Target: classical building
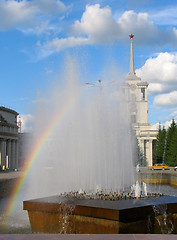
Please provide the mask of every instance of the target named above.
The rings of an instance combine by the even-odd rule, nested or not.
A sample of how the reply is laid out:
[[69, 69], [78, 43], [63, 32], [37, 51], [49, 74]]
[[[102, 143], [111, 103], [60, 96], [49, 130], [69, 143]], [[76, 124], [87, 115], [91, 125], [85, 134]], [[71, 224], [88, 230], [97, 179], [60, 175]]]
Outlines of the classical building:
[[0, 106], [0, 169], [5, 170], [5, 169], [9, 169], [13, 170], [18, 168], [18, 134], [17, 117], [18, 113], [15, 111], [5, 107]]
[[151, 129], [151, 125], [148, 121], [148, 105], [147, 94], [148, 82], [144, 82], [136, 75], [134, 65], [133, 41], [133, 39], [134, 35], [131, 34], [130, 37], [131, 41], [130, 52], [130, 68], [129, 73], [125, 81], [124, 85], [124, 89], [127, 93], [127, 97], [129, 104], [131, 121], [137, 137], [139, 143], [140, 149], [144, 157], [144, 164], [148, 166], [153, 165], [153, 147], [156, 140], [157, 135], [158, 131], [157, 130], [153, 130]]

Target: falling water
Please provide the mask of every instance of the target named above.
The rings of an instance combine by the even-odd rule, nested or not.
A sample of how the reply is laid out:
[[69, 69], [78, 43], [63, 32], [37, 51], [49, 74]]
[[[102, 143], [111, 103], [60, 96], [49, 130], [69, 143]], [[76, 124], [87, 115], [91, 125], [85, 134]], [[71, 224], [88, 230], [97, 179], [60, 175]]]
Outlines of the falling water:
[[153, 210], [155, 215], [155, 219], [156, 223], [155, 224], [155, 228], [160, 232], [158, 233], [165, 234], [169, 234], [173, 233], [174, 227], [173, 219], [171, 214], [167, 214], [167, 206], [165, 205], [155, 205], [157, 206], [153, 206]]
[[131, 191], [133, 195], [133, 196], [138, 197], [147, 197], [148, 193], [147, 191], [147, 187], [146, 183], [142, 182], [142, 185], [139, 181], [135, 181], [137, 182], [131, 186]]
[[54, 90], [50, 91], [43, 100], [42, 97], [38, 99], [38, 104], [36, 121], [34, 139], [34, 143], [46, 129], [52, 120], [64, 108], [68, 100], [71, 99], [71, 105], [66, 110], [66, 114], [60, 119], [48, 138], [35, 161], [28, 178], [27, 197], [36, 197], [62, 193], [62, 192], [77, 191], [95, 192], [99, 189], [106, 191], [119, 191], [133, 184], [134, 173], [133, 168], [131, 134], [128, 113], [128, 107], [125, 102], [121, 93], [117, 91], [117, 87], [107, 86], [88, 88], [81, 83], [78, 70], [77, 65], [70, 58], [65, 69], [62, 84], [56, 85]]

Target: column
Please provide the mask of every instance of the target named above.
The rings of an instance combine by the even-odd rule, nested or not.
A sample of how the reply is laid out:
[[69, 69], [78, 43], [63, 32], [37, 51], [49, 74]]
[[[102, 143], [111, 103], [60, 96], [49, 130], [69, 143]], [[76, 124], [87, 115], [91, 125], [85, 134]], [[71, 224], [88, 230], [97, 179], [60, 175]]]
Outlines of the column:
[[2, 139], [0, 139], [0, 168], [2, 168]]
[[149, 166], [152, 166], [153, 164], [153, 156], [152, 153], [153, 155], [152, 146], [152, 141], [150, 138], [149, 143]]
[[145, 162], [144, 157], [145, 159], [144, 154], [144, 140], [142, 139], [139, 140], [140, 156], [140, 164], [144, 166]]
[[15, 140], [12, 140], [11, 147], [11, 165], [12, 163], [11, 168], [14, 169], [15, 169]]
[[144, 151], [144, 162], [146, 165], [147, 161], [147, 140], [145, 138], [144, 143], [144, 149], [143, 147]]
[[6, 160], [8, 160], [8, 168], [11, 169], [12, 169], [12, 158], [11, 153], [12, 155], [11, 144], [11, 140], [8, 140], [7, 143], [7, 153]]
[[6, 142], [3, 138], [2, 140], [1, 145], [1, 159], [2, 169], [4, 170], [6, 166]]
[[149, 140], [145, 140], [145, 153], [146, 161], [148, 166], [152, 166], [152, 140], [148, 139]]

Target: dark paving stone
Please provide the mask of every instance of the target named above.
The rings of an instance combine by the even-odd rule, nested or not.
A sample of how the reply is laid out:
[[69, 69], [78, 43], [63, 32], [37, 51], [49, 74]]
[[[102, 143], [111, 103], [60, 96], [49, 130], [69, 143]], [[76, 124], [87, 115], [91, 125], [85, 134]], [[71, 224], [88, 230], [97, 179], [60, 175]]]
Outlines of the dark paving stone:
[[[162, 234], [164, 235], [158, 234], [152, 234], [150, 235], [146, 234], [148, 235], [142, 234], [138, 234], [140, 235], [132, 235], [134, 236], [134, 240], [175, 240], [177, 239], [177, 235], [172, 235]], [[120, 240], [122, 240], [121, 238]]]
[[0, 234], [0, 240], [175, 240], [177, 239], [177, 235], [161, 235], [157, 234], [153, 235], [137, 234], [127, 234], [123, 235], [123, 234], [118, 235], [112, 234], [114, 235], [106, 235], [108, 234], [100, 235], [101, 234], [95, 235], [70, 235], [50, 234], [23, 234], [17, 235], [19, 234], [7, 235], [9, 234], [4, 235]]

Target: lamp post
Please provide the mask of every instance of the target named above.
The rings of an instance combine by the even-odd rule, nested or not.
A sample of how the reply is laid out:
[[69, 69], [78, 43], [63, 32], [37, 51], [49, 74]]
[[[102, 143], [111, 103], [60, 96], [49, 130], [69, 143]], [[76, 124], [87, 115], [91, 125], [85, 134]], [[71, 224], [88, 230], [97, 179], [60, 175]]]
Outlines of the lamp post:
[[85, 84], [89, 87], [96, 87], [100, 88], [101, 91], [102, 87], [103, 89], [102, 82], [99, 78], [98, 83], [96, 82], [97, 83], [92, 83], [86, 82]]

